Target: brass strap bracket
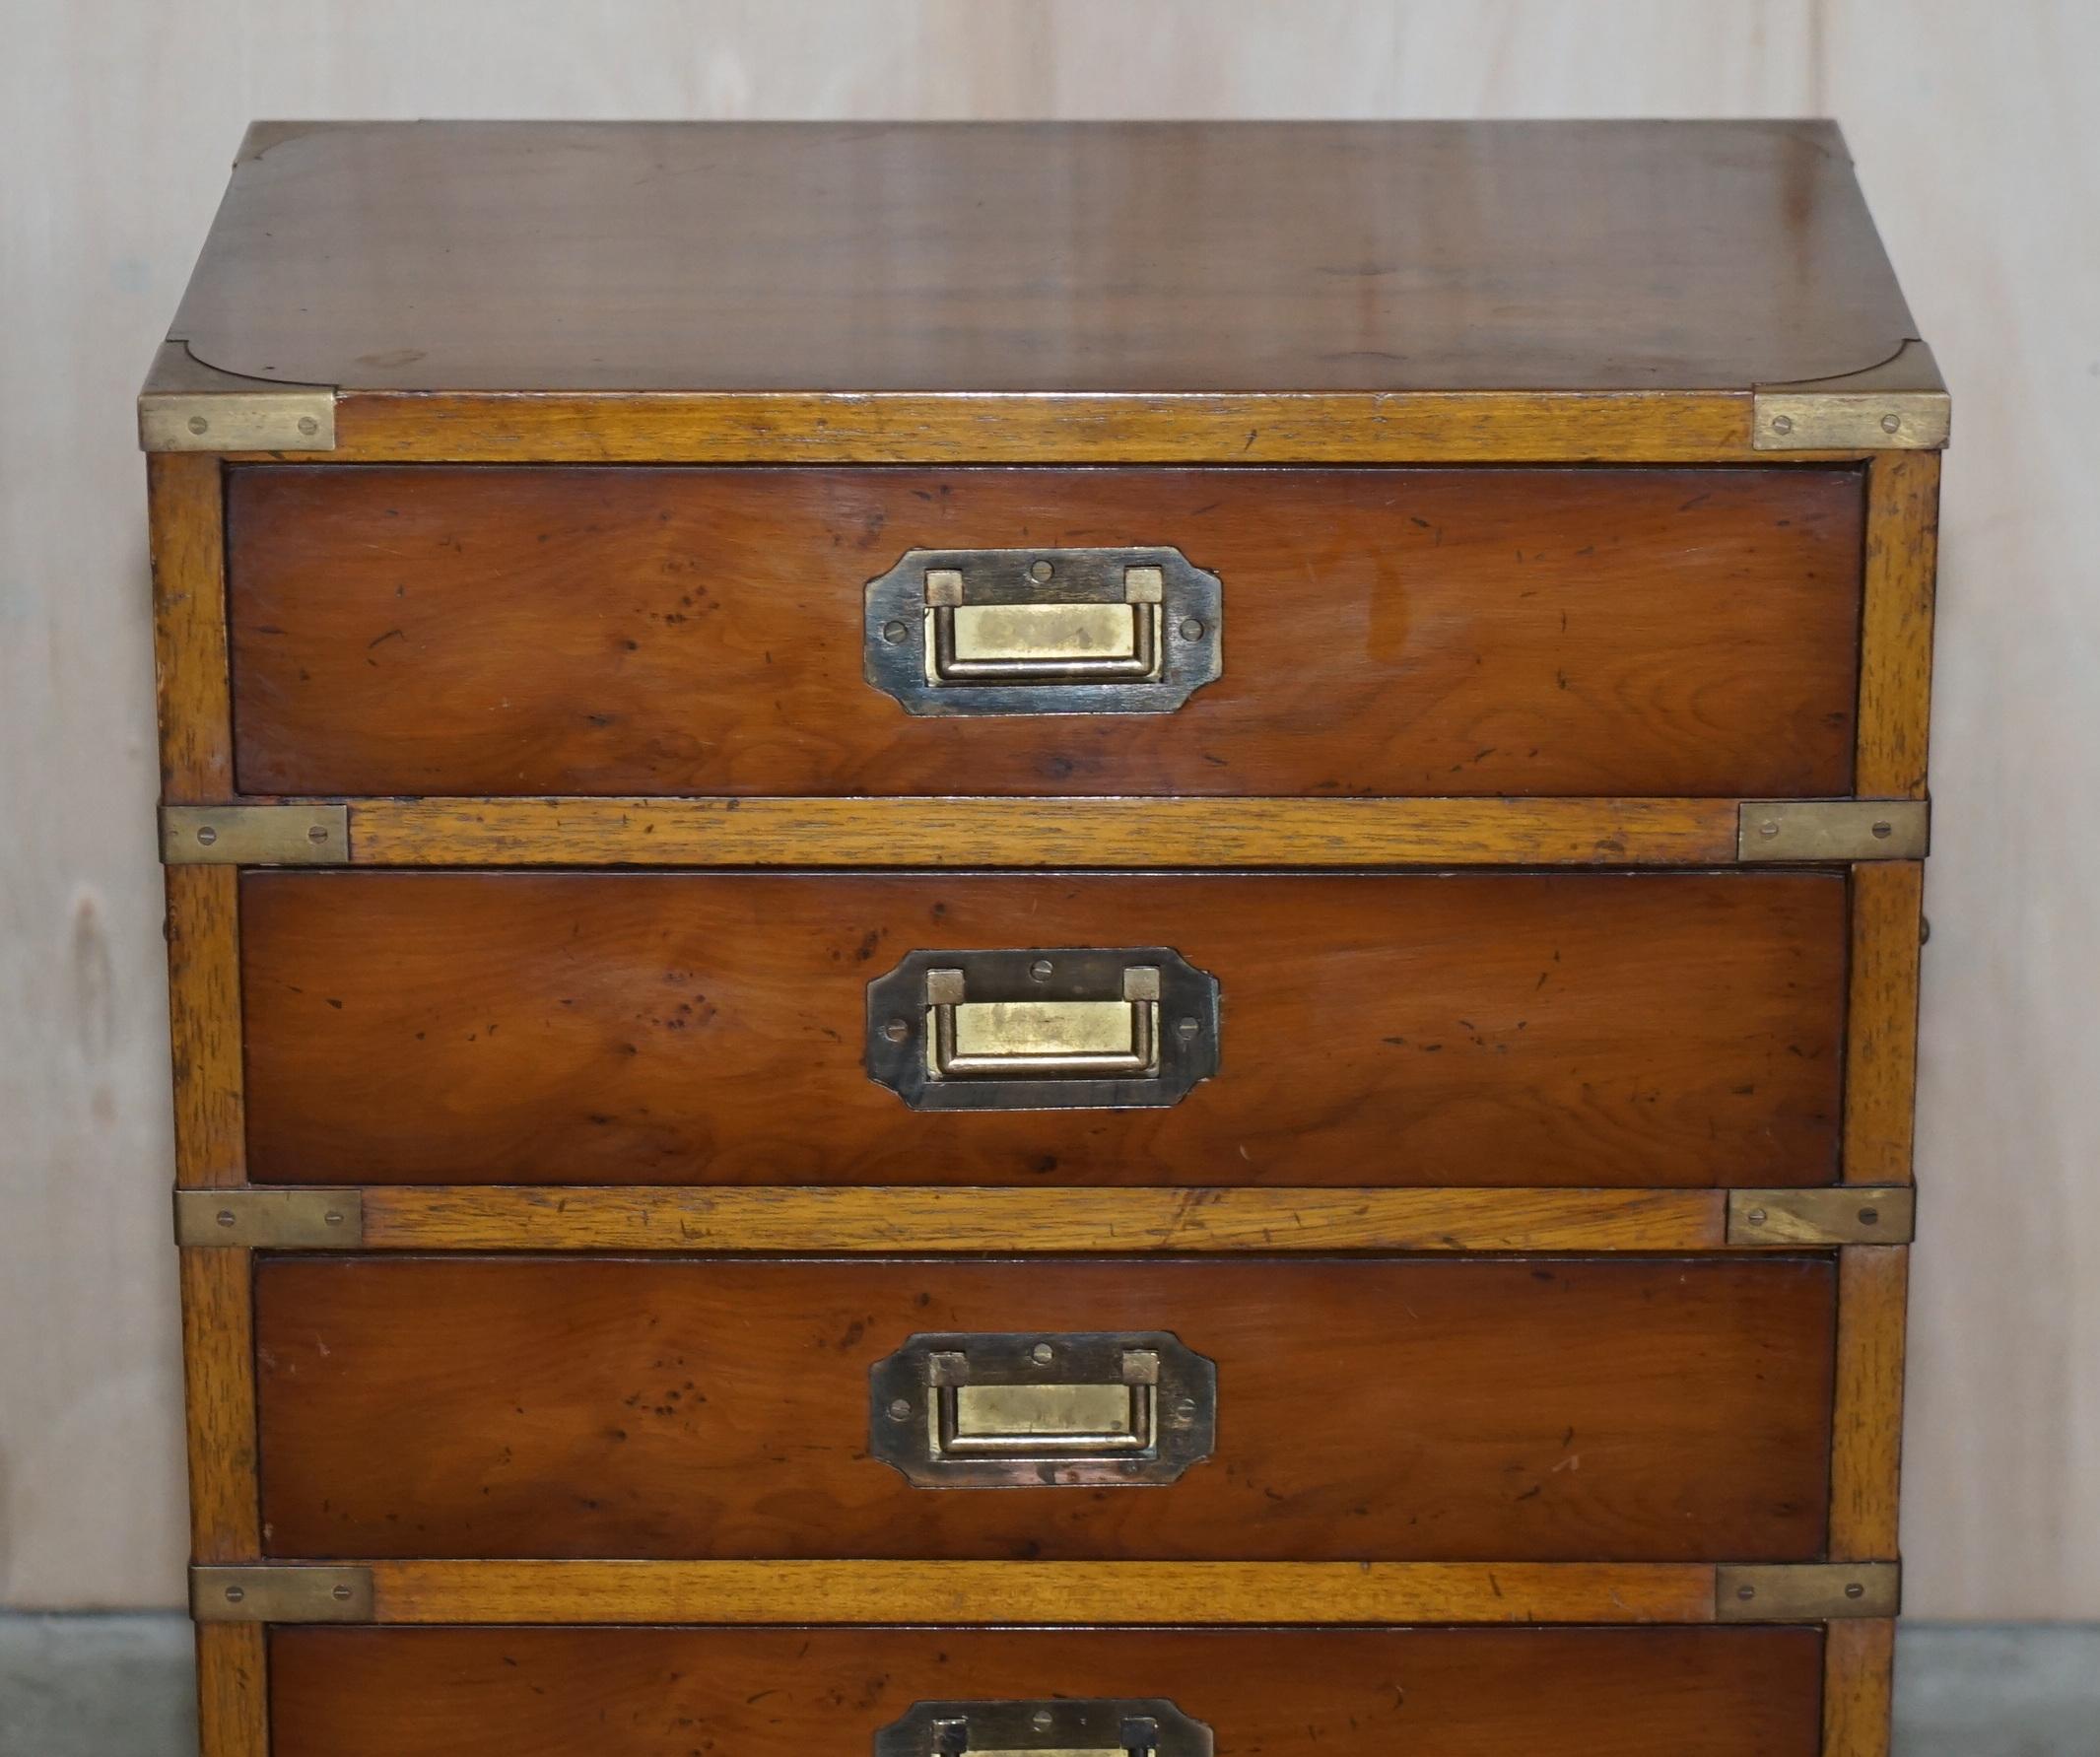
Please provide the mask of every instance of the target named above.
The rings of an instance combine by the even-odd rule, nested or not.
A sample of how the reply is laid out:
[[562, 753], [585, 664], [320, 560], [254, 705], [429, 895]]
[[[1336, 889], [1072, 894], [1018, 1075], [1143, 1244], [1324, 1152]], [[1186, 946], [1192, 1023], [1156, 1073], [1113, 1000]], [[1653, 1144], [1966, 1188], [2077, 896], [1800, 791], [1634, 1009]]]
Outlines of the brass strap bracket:
[[189, 1248], [243, 1248], [275, 1250], [359, 1249], [365, 1243], [361, 1192], [354, 1189], [180, 1188], [173, 1194], [176, 1244]]
[[1744, 863], [1831, 863], [1923, 858], [1929, 847], [1930, 808], [1924, 800], [1844, 799], [1836, 800], [1746, 801], [1739, 804], [1737, 860]]
[[1950, 400], [1946, 392], [1797, 392], [1758, 391], [1753, 394], [1753, 449], [1761, 451], [1936, 449], [1946, 446], [1950, 432]]
[[349, 861], [349, 806], [337, 804], [278, 804], [166, 805], [160, 809], [161, 853], [164, 864], [230, 864], [267, 866], [340, 866]]
[[1728, 1191], [1726, 1238], [1729, 1246], [1814, 1246], [1862, 1244], [1902, 1245], [1914, 1238], [1915, 1194], [1909, 1186], [1861, 1185], [1812, 1188], [1738, 1189]]
[[149, 452], [309, 452], [335, 449], [335, 392], [329, 388], [286, 387], [263, 390], [150, 391], [141, 395], [137, 409], [141, 448]]
[[369, 1623], [374, 1619], [374, 1593], [372, 1570], [365, 1566], [266, 1564], [249, 1566], [201, 1565], [190, 1568], [191, 1615], [197, 1622], [285, 1623]]
[[1716, 1621], [1724, 1623], [1817, 1622], [1848, 1618], [1891, 1618], [1898, 1614], [1900, 1599], [1900, 1564], [1893, 1561], [1819, 1564], [1723, 1565], [1716, 1572]]

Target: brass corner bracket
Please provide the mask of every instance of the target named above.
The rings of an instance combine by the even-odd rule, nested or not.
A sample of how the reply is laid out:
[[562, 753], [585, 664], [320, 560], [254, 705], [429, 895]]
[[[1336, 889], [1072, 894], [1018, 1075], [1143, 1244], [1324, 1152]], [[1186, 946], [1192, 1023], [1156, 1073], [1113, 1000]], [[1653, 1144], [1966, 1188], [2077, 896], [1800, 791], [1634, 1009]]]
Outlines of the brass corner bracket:
[[1852, 1618], [1891, 1618], [1898, 1614], [1900, 1599], [1900, 1564], [1892, 1561], [1820, 1564], [1722, 1565], [1716, 1571], [1716, 1621], [1724, 1623], [1818, 1622]]
[[150, 452], [315, 452], [335, 449], [335, 393], [331, 388], [288, 387], [263, 390], [147, 391], [138, 398], [138, 425], [141, 449]]
[[1914, 1240], [1915, 1192], [1908, 1186], [1861, 1185], [1805, 1188], [1734, 1189], [1728, 1192], [1726, 1238], [1729, 1246], [1813, 1246], [1863, 1244], [1902, 1245]]
[[194, 1188], [177, 1190], [174, 1195], [175, 1238], [179, 1246], [189, 1248], [241, 1248], [277, 1250], [358, 1249], [365, 1242], [361, 1192], [354, 1189]]
[[1950, 437], [1951, 403], [1945, 391], [1757, 391], [1753, 392], [1752, 448], [1761, 451], [1829, 450], [1923, 450], [1944, 448]]
[[161, 855], [165, 864], [210, 863], [272, 866], [335, 866], [349, 863], [348, 806], [341, 804], [226, 804], [205, 806], [171, 805], [160, 809]]
[[1831, 863], [1923, 858], [1929, 850], [1930, 807], [1925, 800], [1899, 799], [1741, 801], [1738, 810], [1737, 860], [1746, 863]]
[[374, 1593], [372, 1570], [363, 1566], [285, 1564], [245, 1566], [197, 1565], [190, 1569], [191, 1616], [200, 1623], [219, 1622], [286, 1624], [297, 1623], [368, 1623], [374, 1619]]

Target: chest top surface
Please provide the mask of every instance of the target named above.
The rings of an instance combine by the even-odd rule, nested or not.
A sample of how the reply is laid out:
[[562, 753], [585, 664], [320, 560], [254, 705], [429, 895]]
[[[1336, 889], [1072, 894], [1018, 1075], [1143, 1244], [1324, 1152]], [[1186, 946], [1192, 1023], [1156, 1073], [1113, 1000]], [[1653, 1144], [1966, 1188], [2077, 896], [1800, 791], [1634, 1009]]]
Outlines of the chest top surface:
[[374, 391], [1254, 392], [1745, 390], [1889, 370], [1937, 388], [1859, 190], [1838, 129], [1820, 121], [1474, 123], [258, 123], [250, 132], [170, 336], [204, 365], [256, 380]]

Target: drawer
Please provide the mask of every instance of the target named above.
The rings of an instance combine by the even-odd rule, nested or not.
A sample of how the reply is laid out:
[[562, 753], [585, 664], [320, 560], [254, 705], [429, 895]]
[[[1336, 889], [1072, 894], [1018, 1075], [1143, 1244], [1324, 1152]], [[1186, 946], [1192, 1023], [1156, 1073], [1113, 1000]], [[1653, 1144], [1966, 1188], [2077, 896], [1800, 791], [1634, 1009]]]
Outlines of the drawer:
[[[1784, 1562], [1818, 1558], [1826, 1542], [1836, 1273], [1828, 1257], [1216, 1259], [261, 1258], [254, 1281], [263, 1551], [282, 1558], [835, 1558]], [[1109, 1390], [1129, 1421], [1083, 1409], [1086, 1439], [1063, 1416]]]
[[[1827, 1183], [1836, 1172], [1848, 904], [1839, 873], [1229, 875], [558, 874], [277, 872], [240, 879], [249, 1172], [260, 1183], [1766, 1185]], [[1214, 1051], [1207, 1076], [1139, 1108], [915, 1109], [869, 1072], [882, 1030], [923, 1034], [933, 1013], [918, 967], [961, 951], [1056, 949], [1130, 948], [1133, 963], [1170, 954], [1215, 989], [1215, 1012], [1167, 1006], [1173, 1052]], [[1085, 1090], [1039, 1081], [1012, 1102], [1060, 1106]]]
[[[760, 1757], [874, 1757], [876, 1737], [923, 1702], [1025, 1702], [1070, 1715], [1073, 1700], [1166, 1701], [1208, 1730], [1218, 1753], [1282, 1753], [1318, 1749], [1334, 1757], [1504, 1757], [1540, 1750], [1576, 1757], [1813, 1757], [1817, 1751], [1822, 1635], [1808, 1629], [1050, 1631], [544, 1628], [394, 1630], [280, 1629], [270, 1636], [272, 1757], [687, 1757], [698, 1748]], [[898, 1741], [882, 1757], [928, 1757], [930, 1743]]]
[[[237, 785], [254, 794], [1215, 794], [1813, 796], [1850, 793], [1862, 579], [1863, 473], [1853, 468], [1087, 469], [500, 468], [270, 465], [231, 471], [227, 528]], [[913, 552], [1110, 550], [1169, 548], [1220, 583], [1222, 617], [1177, 609], [1169, 577], [1155, 663], [1223, 668], [1171, 711], [1078, 711], [1104, 699], [1092, 685], [1034, 687], [1031, 712], [992, 711], [999, 690], [969, 681], [929, 692], [938, 712], [909, 712], [865, 675], [888, 628], [924, 674], [925, 583]], [[1030, 591], [1020, 552], [963, 579], [969, 607]], [[909, 615], [870, 613], [863, 588], [900, 568]]]

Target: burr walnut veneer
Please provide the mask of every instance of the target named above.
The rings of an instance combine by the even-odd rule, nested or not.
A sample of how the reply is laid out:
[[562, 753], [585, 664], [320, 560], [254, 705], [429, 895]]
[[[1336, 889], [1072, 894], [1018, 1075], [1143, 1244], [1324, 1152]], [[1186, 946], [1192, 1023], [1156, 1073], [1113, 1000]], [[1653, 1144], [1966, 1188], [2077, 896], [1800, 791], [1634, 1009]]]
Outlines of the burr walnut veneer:
[[1827, 123], [982, 125], [256, 124], [139, 411], [151, 486], [198, 1643], [204, 1757], [1065, 1753], [1887, 1757], [1934, 516], [1948, 407]]

